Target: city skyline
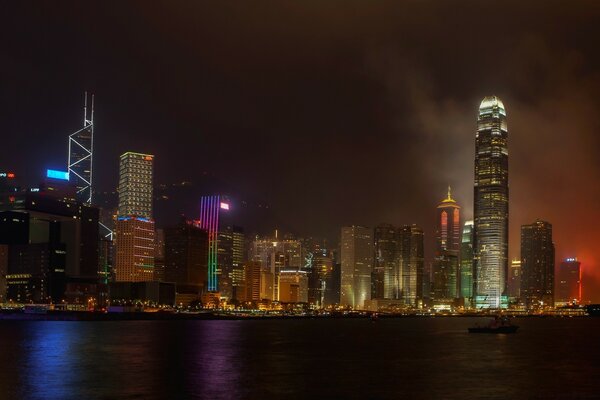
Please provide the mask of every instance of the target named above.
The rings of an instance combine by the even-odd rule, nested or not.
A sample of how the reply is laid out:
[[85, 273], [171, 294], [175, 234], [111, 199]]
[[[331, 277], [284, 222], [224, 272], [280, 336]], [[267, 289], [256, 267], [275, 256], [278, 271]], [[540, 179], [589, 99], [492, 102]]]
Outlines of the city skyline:
[[[13, 171], [32, 185], [46, 168], [65, 169], [66, 135], [80, 128], [83, 91], [96, 94], [94, 124], [95, 158], [94, 181], [98, 191], [115, 189], [118, 175], [118, 154], [133, 150], [157, 155], [156, 182], [200, 181], [207, 173], [227, 189], [255, 202], [269, 204], [272, 210], [262, 230], [277, 228], [304, 236], [312, 235], [335, 239], [341, 225], [416, 224], [424, 228], [429, 256], [434, 242], [435, 216], [429, 211], [437, 203], [439, 191], [451, 184], [465, 220], [472, 218], [472, 158], [477, 104], [485, 95], [498, 94], [510, 110], [511, 183], [510, 259], [519, 257], [519, 226], [541, 217], [553, 224], [557, 260], [577, 256], [582, 263], [585, 297], [600, 290], [596, 244], [599, 236], [584, 221], [597, 219], [600, 169], [592, 150], [598, 147], [595, 89], [599, 79], [593, 72], [599, 61], [588, 38], [595, 37], [597, 8], [585, 2], [566, 11], [556, 2], [542, 12], [528, 5], [502, 37], [475, 34], [483, 28], [477, 21], [452, 34], [458, 45], [456, 62], [436, 63], [447, 52], [427, 37], [408, 36], [417, 44], [434, 48], [429, 57], [396, 37], [407, 33], [402, 24], [415, 28], [404, 14], [414, 14], [424, 27], [448, 23], [439, 19], [446, 6], [438, 5], [430, 18], [424, 17], [427, 6], [396, 6], [386, 11], [397, 17], [394, 25], [374, 26], [384, 11], [376, 6], [366, 7], [366, 18], [356, 20], [344, 10], [336, 20], [330, 12], [306, 5], [293, 10], [279, 9], [286, 27], [267, 17], [263, 29], [252, 31], [261, 11], [249, 11], [233, 29], [237, 35], [250, 32], [249, 42], [229, 40], [217, 34], [216, 26], [225, 19], [222, 11], [208, 10], [215, 22], [205, 21], [197, 42], [181, 39], [198, 23], [173, 10], [167, 14], [184, 26], [172, 32], [183, 48], [171, 50], [155, 36], [151, 27], [169, 28], [171, 23], [157, 20], [161, 7], [145, 9], [147, 20], [133, 18], [132, 25], [140, 28], [140, 36], [126, 36], [125, 44], [141, 50], [119, 70], [125, 46], [108, 47], [97, 30], [69, 20], [61, 30], [50, 18], [66, 11], [60, 7], [45, 9], [47, 16], [33, 14], [32, 33], [7, 50], [11, 61], [0, 68], [11, 79], [1, 103], [7, 112], [0, 121], [2, 131], [11, 132], [0, 152], [0, 169]], [[158, 67], [141, 68], [153, 53], [179, 60], [201, 48], [205, 58], [191, 57], [188, 62], [226, 89], [220, 97], [214, 86], [184, 68], [180, 76], [191, 79], [188, 90], [167, 63], [164, 81], [157, 82]], [[489, 38], [496, 53], [481, 51], [481, 73], [468, 64], [470, 51]], [[315, 27], [321, 45], [297, 31], [303, 20], [324, 15]], [[304, 175], [322, 181], [320, 196], [297, 195], [306, 183]], [[76, 50], [89, 43], [98, 51], [89, 60], [71, 63]], [[91, 18], [119, 19], [98, 6], [80, 6]], [[37, 54], [56, 54], [43, 72], [37, 65]], [[30, 51], [51, 42], [31, 43], [40, 34], [47, 34], [54, 44], [40, 52]], [[310, 50], [324, 56], [333, 49], [333, 54], [308, 63], [303, 57]], [[345, 157], [362, 157], [370, 167], [344, 163]], [[338, 42], [326, 33], [327, 21], [334, 21]], [[234, 57], [247, 44], [256, 58]], [[233, 67], [221, 68], [226, 61], [238, 61], [249, 73]], [[136, 46], [146, 34], [154, 46]], [[60, 41], [80, 28], [82, 37]], [[293, 74], [302, 85], [290, 84], [285, 73]], [[27, 157], [18, 156], [14, 148], [27, 148]], [[290, 44], [299, 50], [297, 55], [283, 51]], [[129, 30], [117, 23], [114, 36]], [[494, 5], [479, 5], [473, 12], [483, 12]], [[6, 28], [22, 34], [23, 28], [7, 24]], [[354, 35], [366, 41], [369, 46], [358, 45]], [[19, 46], [26, 46], [32, 54], [23, 54]], [[532, 23], [527, 17], [534, 13], [539, 19]], [[499, 11], [499, 21], [511, 11]], [[15, 14], [27, 10], [15, 5]], [[227, 54], [216, 51], [222, 45]], [[222, 142], [237, 144], [225, 148]]]

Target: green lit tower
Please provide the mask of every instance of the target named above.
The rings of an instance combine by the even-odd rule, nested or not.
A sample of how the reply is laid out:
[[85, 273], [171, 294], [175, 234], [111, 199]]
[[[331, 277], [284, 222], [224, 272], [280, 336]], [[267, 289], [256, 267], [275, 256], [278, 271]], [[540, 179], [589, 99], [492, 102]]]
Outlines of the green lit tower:
[[477, 308], [500, 308], [506, 306], [506, 293], [508, 270], [508, 226], [509, 204], [508, 169], [508, 133], [505, 107], [497, 96], [484, 97], [480, 105], [477, 122], [475, 162], [474, 197], [474, 276], [475, 302]]

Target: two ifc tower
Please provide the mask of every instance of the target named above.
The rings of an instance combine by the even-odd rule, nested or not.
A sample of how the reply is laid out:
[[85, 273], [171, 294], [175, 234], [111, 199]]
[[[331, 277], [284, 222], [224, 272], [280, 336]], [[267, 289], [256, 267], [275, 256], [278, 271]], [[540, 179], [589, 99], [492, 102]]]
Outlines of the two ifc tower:
[[[471, 225], [470, 221], [465, 224], [462, 240], [459, 235], [459, 207], [450, 195], [438, 205], [438, 228], [436, 268], [433, 275], [439, 275], [442, 285], [438, 287], [434, 281], [434, 289], [438, 291], [437, 298], [456, 298], [457, 279], [457, 259], [460, 251], [461, 293], [471, 298], [471, 305], [477, 308], [492, 309], [504, 308], [508, 306], [507, 288], [508, 284], [508, 218], [509, 214], [508, 159], [508, 135], [505, 106], [497, 96], [484, 97], [480, 105], [477, 120], [476, 145], [474, 168], [474, 218], [471, 233]], [[465, 251], [460, 246], [471, 242], [472, 250]]]
[[[505, 306], [508, 274], [508, 218], [509, 214], [508, 201], [509, 196], [508, 179], [508, 135], [505, 106], [497, 96], [484, 97], [480, 105], [477, 121], [476, 146], [475, 156], [473, 250], [473, 300], [477, 308], [500, 308]], [[83, 128], [69, 135], [68, 171], [70, 180], [75, 184], [77, 201], [92, 204], [94, 117], [94, 94], [91, 95], [89, 118], [88, 114], [88, 95], [85, 91]]]

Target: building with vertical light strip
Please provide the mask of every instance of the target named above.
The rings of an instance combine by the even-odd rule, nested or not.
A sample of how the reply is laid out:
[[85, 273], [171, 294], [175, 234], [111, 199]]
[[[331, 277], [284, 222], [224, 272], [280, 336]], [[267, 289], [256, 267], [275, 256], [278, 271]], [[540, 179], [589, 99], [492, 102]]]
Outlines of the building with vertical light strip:
[[155, 225], [153, 219], [153, 155], [131, 152], [127, 152], [120, 156], [119, 181], [118, 192], [119, 196], [118, 213], [115, 232], [115, 247], [116, 251], [115, 264], [115, 280], [121, 282], [145, 282], [155, 280], [156, 276], [154, 269], [155, 265]]
[[464, 224], [461, 239], [460, 264], [460, 291], [459, 298], [463, 298], [463, 303], [466, 307], [471, 306], [471, 302], [473, 295], [473, 221], [466, 221]]
[[226, 197], [218, 195], [211, 196], [202, 196], [200, 203], [200, 227], [208, 232], [207, 286], [209, 292], [219, 292], [219, 281], [218, 277], [219, 271], [218, 254], [219, 246], [218, 242], [220, 229], [220, 225], [222, 218], [222, 213], [229, 211], [230, 205], [229, 201]]
[[474, 191], [474, 260], [475, 302], [477, 308], [490, 308], [494, 309], [507, 307], [508, 303], [506, 293], [508, 274], [508, 237], [509, 203], [508, 168], [508, 143], [507, 116], [504, 104], [497, 96], [484, 97], [479, 108], [477, 122]]

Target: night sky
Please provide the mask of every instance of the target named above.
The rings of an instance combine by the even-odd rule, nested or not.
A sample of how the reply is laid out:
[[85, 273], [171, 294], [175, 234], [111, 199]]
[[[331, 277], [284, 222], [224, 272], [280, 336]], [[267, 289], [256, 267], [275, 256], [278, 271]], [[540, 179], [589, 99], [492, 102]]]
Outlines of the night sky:
[[600, 302], [600, 51], [600, 2], [594, 1], [484, 1], [389, 1], [272, 1], [200, 2], [196, 1], [166, 2], [4, 2], [0, 22], [0, 170], [14, 170], [24, 183], [37, 184], [45, 167], [66, 168], [67, 135], [82, 126], [84, 90], [96, 93], [95, 168], [96, 191], [112, 191], [117, 185], [119, 154], [129, 150], [156, 154], [156, 183], [204, 182], [208, 176], [224, 191], [253, 205], [270, 206], [268, 216], [246, 230], [261, 232], [277, 228], [302, 236], [321, 236], [336, 242], [342, 224], [417, 223], [425, 229], [429, 251], [434, 237], [435, 208], [451, 184], [467, 218], [472, 216], [474, 142], [478, 104], [485, 95], [498, 95], [508, 110], [510, 169], [510, 256], [519, 257], [520, 225], [542, 218], [553, 224], [557, 259], [579, 256], [584, 268], [584, 299]]

